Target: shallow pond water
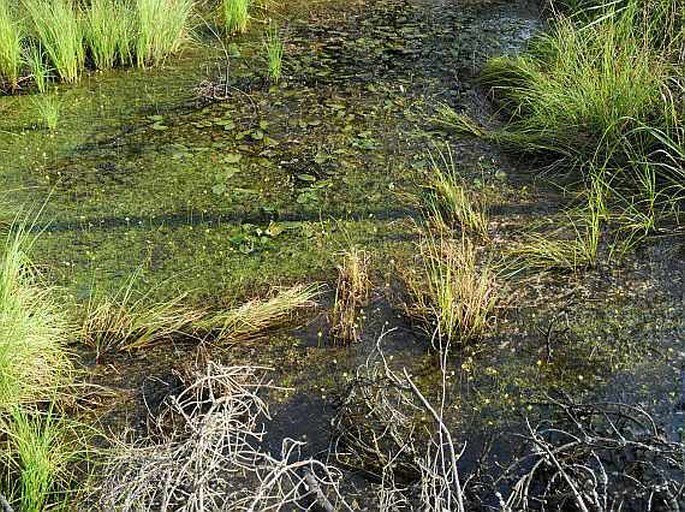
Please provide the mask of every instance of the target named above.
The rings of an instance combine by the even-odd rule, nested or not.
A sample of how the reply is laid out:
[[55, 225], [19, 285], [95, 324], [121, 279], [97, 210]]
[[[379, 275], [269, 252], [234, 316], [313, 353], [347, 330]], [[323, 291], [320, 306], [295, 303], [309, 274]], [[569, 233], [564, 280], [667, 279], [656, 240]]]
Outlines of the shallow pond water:
[[[193, 303], [225, 304], [257, 295], [275, 286], [320, 280], [334, 286], [339, 252], [355, 244], [372, 252], [375, 290], [365, 313], [364, 342], [349, 348], [331, 347], [325, 308], [314, 320], [259, 340], [218, 351], [219, 357], [273, 366], [277, 381], [295, 390], [274, 398], [273, 447], [284, 436], [306, 436], [312, 454], [326, 449], [331, 434], [329, 424], [354, 369], [365, 358], [380, 332], [393, 328], [385, 347], [398, 365], [409, 366], [429, 393], [436, 379], [436, 368], [427, 337], [401, 315], [396, 265], [410, 260], [415, 251], [417, 207], [413, 198], [426, 176], [428, 150], [447, 140], [467, 178], [495, 186], [502, 198], [492, 217], [498, 245], [515, 243], [522, 226], [553, 214], [566, 201], [553, 187], [537, 180], [530, 166], [479, 141], [452, 137], [431, 119], [442, 103], [486, 117], [491, 114], [489, 103], [472, 79], [489, 55], [520, 50], [541, 22], [536, 2], [416, 0], [296, 3], [279, 14], [287, 33], [283, 83], [271, 86], [263, 77], [260, 36], [256, 30], [231, 44], [224, 54], [209, 38], [159, 69], [89, 75], [79, 86], [59, 88], [64, 106], [57, 131], [37, 129], [30, 94], [0, 99], [0, 176], [13, 204], [45, 205], [36, 229], [41, 231], [34, 260], [78, 304], [86, 300], [94, 287], [114, 287], [140, 268], [140, 285], [161, 298], [186, 291]], [[543, 397], [557, 392], [596, 399], [618, 399], [645, 405], [677, 423], [683, 346], [683, 260], [676, 241], [662, 239], [618, 265], [571, 275], [528, 275], [506, 284], [508, 298], [493, 336], [455, 355], [451, 392], [458, 430], [473, 440], [465, 459], [475, 461], [484, 439], [498, 436], [527, 415], [544, 415]], [[132, 425], [144, 433], [147, 408], [174, 390], [173, 370], [194, 361], [193, 348], [181, 343], [131, 355], [115, 355], [96, 365], [90, 353], [81, 354], [91, 380], [116, 390], [101, 406], [105, 422], [113, 426]]]

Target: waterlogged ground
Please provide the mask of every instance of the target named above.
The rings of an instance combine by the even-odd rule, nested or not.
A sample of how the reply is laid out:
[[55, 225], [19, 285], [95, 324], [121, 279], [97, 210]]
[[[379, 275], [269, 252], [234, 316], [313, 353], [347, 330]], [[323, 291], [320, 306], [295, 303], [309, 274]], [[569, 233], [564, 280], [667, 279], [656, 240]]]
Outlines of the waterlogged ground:
[[[318, 281], [334, 285], [340, 251], [357, 244], [373, 254], [375, 291], [366, 312], [365, 342], [348, 349], [334, 348], [328, 341], [326, 311], [295, 329], [224, 350], [221, 357], [274, 366], [279, 383], [294, 387], [276, 411], [273, 435], [307, 436], [315, 453], [328, 443], [328, 422], [351, 373], [383, 330], [396, 329], [386, 337], [386, 349], [429, 389], [436, 378], [435, 360], [428, 352], [428, 340], [401, 315], [398, 270], [415, 253], [417, 206], [415, 197], [427, 172], [427, 151], [447, 140], [468, 179], [499, 191], [491, 226], [497, 246], [506, 250], [526, 225], [550, 217], [568, 200], [547, 183], [535, 181], [530, 162], [515, 161], [480, 142], [452, 137], [431, 119], [442, 102], [485, 118], [489, 115], [487, 100], [472, 79], [488, 55], [516, 51], [540, 24], [533, 2], [408, 0], [341, 2], [333, 0], [293, 5], [279, 15], [287, 34], [283, 83], [274, 87], [265, 80], [259, 27], [222, 48], [208, 36], [162, 69], [90, 75], [79, 86], [59, 89], [63, 104], [58, 129], [51, 133], [38, 126], [31, 95], [0, 99], [0, 176], [10, 204], [43, 209], [35, 229], [44, 231], [36, 245], [35, 262], [79, 305], [95, 287], [114, 287], [136, 270], [142, 272], [139, 285], [161, 298], [187, 291], [191, 303], [225, 304], [257, 295], [281, 284]], [[681, 364], [685, 358], [683, 313], [683, 255], [678, 241], [661, 237], [622, 262], [575, 274], [520, 273], [501, 286], [505, 300], [494, 335], [455, 356], [452, 399], [458, 420], [473, 441], [467, 457], [478, 454], [480, 443], [535, 413], [544, 395], [563, 393], [644, 404], [657, 411], [676, 437], [679, 421]], [[111, 356], [97, 365], [87, 351], [82, 358], [93, 381], [107, 384], [115, 392], [100, 400], [111, 424], [143, 427], [143, 403], [153, 404], [174, 388], [173, 370], [195, 360], [191, 347], [178, 344], [129, 355]]]

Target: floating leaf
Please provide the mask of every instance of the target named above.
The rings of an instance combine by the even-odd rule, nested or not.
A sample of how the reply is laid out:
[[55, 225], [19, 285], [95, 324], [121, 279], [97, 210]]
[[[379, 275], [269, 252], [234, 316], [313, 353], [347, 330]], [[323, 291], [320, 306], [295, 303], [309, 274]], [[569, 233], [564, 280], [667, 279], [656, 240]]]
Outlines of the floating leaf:
[[212, 188], [212, 192], [217, 195], [222, 195], [226, 192], [227, 188], [226, 184], [224, 183], [216, 183]]
[[318, 179], [314, 175], [305, 173], [297, 174], [297, 178], [302, 181], [307, 182], [314, 182]]
[[233, 164], [238, 163], [242, 159], [242, 155], [237, 153], [229, 153], [223, 158], [224, 162], [228, 163], [229, 164]]

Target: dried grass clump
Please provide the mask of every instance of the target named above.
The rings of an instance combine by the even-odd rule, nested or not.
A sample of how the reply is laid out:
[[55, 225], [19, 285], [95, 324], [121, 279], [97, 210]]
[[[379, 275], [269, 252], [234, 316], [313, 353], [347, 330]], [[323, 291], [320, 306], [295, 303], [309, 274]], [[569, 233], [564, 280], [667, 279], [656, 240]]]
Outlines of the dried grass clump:
[[361, 315], [361, 308], [368, 298], [371, 286], [369, 271], [371, 260], [370, 254], [363, 250], [352, 248], [342, 253], [342, 262], [338, 267], [338, 278], [332, 320], [331, 335], [337, 341], [344, 344], [352, 343], [359, 338], [362, 320]]
[[457, 240], [441, 237], [436, 239], [429, 235], [419, 246], [418, 270], [405, 275], [405, 281], [413, 302], [406, 306], [410, 315], [423, 321], [438, 339], [463, 343], [482, 337], [490, 329], [493, 314], [499, 299], [496, 272], [489, 263], [479, 261], [478, 248], [466, 237]]
[[315, 307], [317, 298], [321, 291], [320, 285], [297, 285], [290, 288], [280, 290], [270, 298], [264, 299], [254, 299], [236, 308], [207, 314], [201, 319], [193, 324], [198, 336], [219, 342], [249, 339], [267, 330], [287, 322], [292, 319], [297, 312]]
[[315, 285], [305, 286], [299, 285], [280, 291], [269, 299], [254, 299], [236, 308], [219, 311], [206, 311], [189, 308], [184, 305], [185, 293], [160, 303], [151, 299], [151, 292], [139, 293], [135, 291], [136, 274], [129, 280], [112, 296], [96, 294], [90, 300], [82, 327], [81, 339], [97, 352], [98, 357], [108, 352], [140, 350], [164, 340], [181, 339], [218, 343], [248, 339], [262, 334], [267, 330], [286, 323], [299, 311], [317, 306], [315, 300], [319, 293], [319, 287]]

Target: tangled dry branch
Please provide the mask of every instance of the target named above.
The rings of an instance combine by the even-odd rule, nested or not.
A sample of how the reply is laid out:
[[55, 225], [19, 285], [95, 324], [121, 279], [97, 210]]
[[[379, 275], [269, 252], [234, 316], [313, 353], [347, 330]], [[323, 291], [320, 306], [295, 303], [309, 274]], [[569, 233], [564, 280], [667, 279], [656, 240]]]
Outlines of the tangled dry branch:
[[264, 381], [264, 369], [245, 366], [224, 366], [210, 362], [202, 372], [196, 372], [190, 385], [176, 397], [170, 397], [166, 412], [159, 417], [160, 422], [175, 426], [162, 442], [135, 447], [123, 445], [116, 450], [114, 458], [94, 490], [100, 509], [126, 511], [162, 511], [205, 512], [229, 510], [233, 511], [260, 512], [287, 510], [351, 510], [339, 492], [338, 485], [342, 475], [339, 471], [316, 459], [302, 459], [300, 455], [301, 442], [285, 438], [280, 455], [273, 456], [261, 448], [265, 433], [262, 423], [269, 415], [266, 404], [259, 395], [260, 390], [271, 386]]

